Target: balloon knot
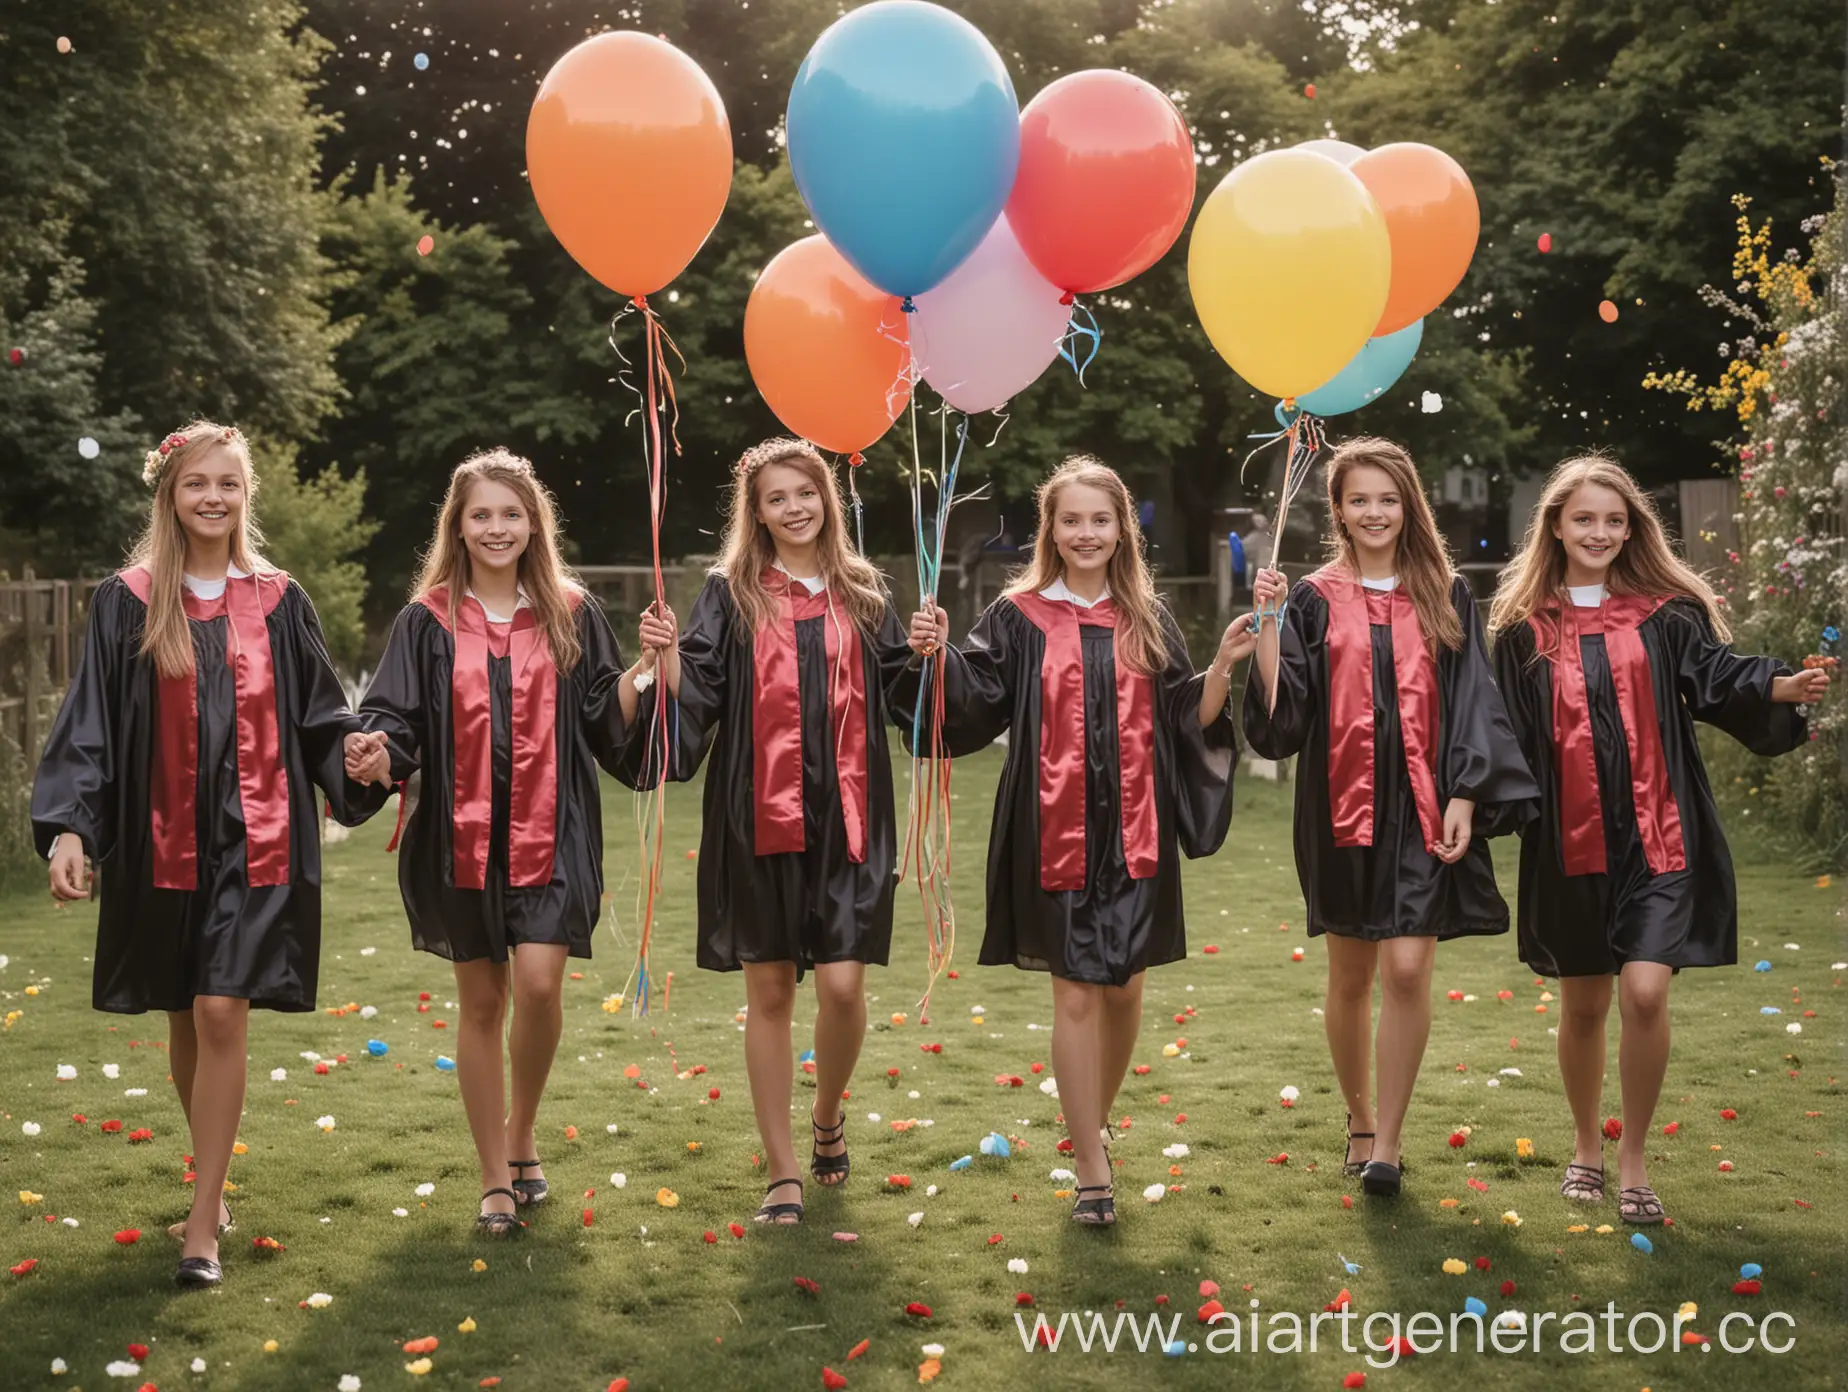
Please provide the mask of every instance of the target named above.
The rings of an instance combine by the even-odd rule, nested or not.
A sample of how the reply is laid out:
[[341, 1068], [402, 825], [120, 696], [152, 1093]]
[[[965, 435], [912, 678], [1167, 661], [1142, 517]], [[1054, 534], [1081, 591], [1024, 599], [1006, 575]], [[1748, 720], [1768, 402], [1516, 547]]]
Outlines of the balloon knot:
[[645, 311], [648, 307], [646, 295], [638, 295], [631, 298], [631, 305], [637, 309]]
[[1296, 398], [1292, 396], [1287, 396], [1282, 399], [1282, 404], [1285, 410], [1289, 412], [1297, 411]]
[[1075, 302], [1075, 295], [1069, 290], [1061, 294], [1059, 301], [1060, 305], [1069, 306]]
[[902, 298], [901, 308], [902, 312], [909, 314], [916, 312], [916, 306], [911, 295], [907, 295]]
[[851, 467], [857, 468], [865, 463], [864, 455], [860, 451], [855, 451], [850, 454], [848, 461]]

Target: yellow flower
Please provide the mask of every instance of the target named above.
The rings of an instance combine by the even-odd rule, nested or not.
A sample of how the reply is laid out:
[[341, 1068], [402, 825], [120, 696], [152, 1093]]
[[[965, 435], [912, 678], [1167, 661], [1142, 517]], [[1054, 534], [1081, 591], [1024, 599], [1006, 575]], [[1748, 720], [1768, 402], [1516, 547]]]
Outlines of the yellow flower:
[[616, 994], [608, 997], [602, 1002], [601, 1007], [604, 1012], [612, 1014], [619, 1013], [624, 1005], [624, 999], [622, 995]]
[[1516, 1211], [1510, 1210], [1502, 1215], [1501, 1220], [1503, 1224], [1518, 1228], [1521, 1226], [1523, 1221]]
[[432, 1360], [426, 1355], [404, 1365], [405, 1371], [416, 1376], [422, 1376], [427, 1374], [432, 1370], [433, 1364]]
[[1698, 1309], [1696, 1302], [1690, 1300], [1682, 1303], [1678, 1310], [1679, 1315], [1689, 1319], [1697, 1317]]
[[19, 1200], [22, 1205], [32, 1205], [42, 1203], [43, 1195], [22, 1189], [18, 1193]]
[[1173, 1042], [1163, 1046], [1163, 1056], [1172, 1058], [1178, 1056], [1180, 1052], [1179, 1047]]
[[894, 1012], [890, 1018], [891, 1024], [895, 1026], [900, 1026], [905, 1024], [907, 1020], [907, 1015], [902, 1012]]
[[1594, 1231], [1599, 1235], [1612, 1233], [1615, 1229], [1610, 1225], [1604, 1224], [1598, 1226]]
[[669, 1188], [663, 1187], [657, 1191], [655, 1198], [658, 1205], [665, 1208], [672, 1208], [677, 1207], [680, 1201], [679, 1195]]
[[37, 996], [39, 993], [39, 987], [35, 985], [28, 985], [25, 989], [26, 996]]
[[702, 1147], [702, 1143], [698, 1141], [688, 1141], [686, 1146], [689, 1153], [698, 1153]]
[[1445, 1198], [1440, 1201], [1440, 1207], [1447, 1208], [1456, 1208], [1460, 1202], [1455, 1198]]
[[1445, 1260], [1443, 1264], [1443, 1270], [1448, 1274], [1456, 1275], [1464, 1273], [1467, 1269], [1467, 1264], [1460, 1259], [1452, 1257]]
[[264, 1353], [274, 1353], [278, 1351], [280, 1346], [277, 1340], [273, 1339], [269, 1339], [262, 1345]]
[[246, 1144], [240, 1141], [234, 1142], [233, 1151], [233, 1155], [243, 1155], [248, 1153], [248, 1148]]
[[477, 1328], [477, 1322], [470, 1316], [464, 1319], [457, 1327], [459, 1332], [464, 1333], [473, 1333]]
[[1566, 1231], [1573, 1234], [1585, 1232], [1589, 1230], [1589, 1225], [1581, 1223], [1579, 1224], [1569, 1225]]
[[1524, 1159], [1532, 1158], [1534, 1154], [1533, 1142], [1528, 1138], [1516, 1138], [1517, 1157]]
[[488, 1265], [484, 1259], [476, 1258], [472, 1263], [472, 1270], [478, 1273], [488, 1269]]

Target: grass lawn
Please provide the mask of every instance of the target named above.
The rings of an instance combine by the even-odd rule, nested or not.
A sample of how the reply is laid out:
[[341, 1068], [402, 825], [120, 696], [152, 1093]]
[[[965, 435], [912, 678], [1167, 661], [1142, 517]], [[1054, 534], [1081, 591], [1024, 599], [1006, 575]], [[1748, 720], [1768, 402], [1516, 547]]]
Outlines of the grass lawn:
[[[674, 976], [670, 1010], [640, 1021], [599, 1007], [624, 986], [632, 960], [635, 852], [628, 794], [609, 790], [611, 915], [566, 997], [566, 1030], [540, 1131], [554, 1199], [509, 1243], [475, 1236], [476, 1167], [453, 1076], [436, 1068], [455, 991], [447, 964], [409, 950], [382, 818], [329, 850], [321, 1006], [375, 1006], [378, 1014], [257, 1015], [224, 1287], [201, 1295], [171, 1286], [187, 1139], [161, 1051], [165, 1021], [90, 1011], [91, 910], [56, 910], [42, 891], [0, 900], [0, 1195], [0, 1268], [36, 1258], [29, 1275], [0, 1275], [0, 1388], [314, 1389], [449, 1388], [560, 1389], [821, 1388], [826, 1365], [857, 1389], [917, 1386], [926, 1344], [942, 1344], [941, 1387], [1334, 1388], [1361, 1371], [1372, 1387], [1737, 1388], [1749, 1377], [1805, 1389], [1841, 1385], [1847, 1354], [1839, 1060], [1843, 898], [1740, 833], [1741, 966], [1683, 975], [1674, 990], [1675, 1051], [1654, 1138], [1652, 1177], [1676, 1224], [1651, 1230], [1653, 1254], [1634, 1250], [1611, 1199], [1581, 1211], [1556, 1192], [1571, 1141], [1543, 993], [1502, 938], [1440, 951], [1433, 1035], [1407, 1130], [1407, 1191], [1396, 1204], [1365, 1201], [1341, 1174], [1343, 1113], [1322, 1040], [1322, 950], [1305, 939], [1290, 853], [1288, 791], [1244, 777], [1227, 849], [1187, 868], [1190, 958], [1150, 974], [1140, 1075], [1124, 1086], [1115, 1230], [1076, 1229], [1056, 1181], [1057, 1105], [1031, 1070], [1049, 1059], [1047, 982], [1009, 968], [978, 969], [983, 851], [997, 757], [959, 766], [960, 979], [942, 982], [922, 1027], [923, 931], [910, 886], [901, 888], [893, 965], [871, 976], [873, 1026], [848, 1111], [854, 1173], [844, 1192], [809, 1188], [806, 1225], [777, 1231], [748, 1226], [763, 1187], [737, 1023], [742, 983], [693, 969], [695, 788], [671, 790], [666, 896], [653, 961]], [[1308, 1320], [1346, 1288], [1355, 1312], [1453, 1313], [1472, 1295], [1495, 1311], [1552, 1312], [1542, 1352], [1428, 1353], [1387, 1368], [1366, 1363], [1361, 1325], [1321, 1324], [1318, 1350], [1291, 1353], [1279, 1311]], [[1607, 1352], [1561, 1353], [1559, 1318], [1612, 1301], [1628, 1316], [1698, 1304], [1691, 1328], [1714, 1339], [1728, 1311], [1794, 1316], [1790, 1352]], [[1081, 1351], [1068, 1331], [1057, 1353], [1022, 1351], [1016, 1293], [1041, 1313], [1178, 1314], [1194, 1354]], [[1235, 1313], [1258, 1301], [1266, 1352], [1210, 1353], [1196, 1312], [1209, 1279]], [[420, 1380], [401, 1345], [431, 1334], [441, 1340]], [[105, 1371], [134, 1342], [151, 1350], [125, 1381]], [[1762, 1295], [1734, 1295], [1742, 1263], [1762, 1264]], [[1011, 1159], [978, 1153], [990, 1130], [1012, 1139]], [[303, 1052], [347, 1059], [318, 1076]], [[1513, 884], [1513, 843], [1500, 844], [1503, 885]], [[269, 1257], [251, 1250], [260, 1234], [287, 1246]], [[1617, 1109], [1614, 1047], [1606, 1110]]]

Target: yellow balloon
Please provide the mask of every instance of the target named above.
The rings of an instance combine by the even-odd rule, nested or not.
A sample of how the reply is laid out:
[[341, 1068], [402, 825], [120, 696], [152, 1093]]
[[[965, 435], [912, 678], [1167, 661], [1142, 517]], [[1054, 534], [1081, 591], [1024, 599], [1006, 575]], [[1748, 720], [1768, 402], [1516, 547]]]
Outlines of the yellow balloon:
[[1188, 258], [1189, 287], [1202, 326], [1213, 345], [1238, 375], [1263, 394], [1287, 399], [1306, 394], [1333, 378], [1368, 341], [1386, 304], [1391, 282], [1391, 243], [1385, 220], [1371, 193], [1352, 172], [1324, 154], [1288, 148], [1259, 155], [1231, 170], [1204, 202], [1191, 233]]

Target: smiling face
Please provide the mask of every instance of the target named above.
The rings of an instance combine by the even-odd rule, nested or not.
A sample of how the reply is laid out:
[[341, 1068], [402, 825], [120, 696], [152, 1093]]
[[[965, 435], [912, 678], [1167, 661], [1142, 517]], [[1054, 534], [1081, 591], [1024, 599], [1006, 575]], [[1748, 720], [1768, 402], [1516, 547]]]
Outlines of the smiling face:
[[176, 479], [172, 496], [175, 512], [190, 545], [219, 546], [228, 542], [242, 522], [248, 498], [248, 468], [239, 453], [222, 445], [200, 451], [184, 466]]
[[490, 478], [480, 478], [473, 483], [461, 515], [461, 537], [475, 574], [516, 574], [520, 556], [525, 552], [531, 536], [532, 519], [518, 492], [506, 484]]
[[1610, 567], [1631, 534], [1629, 510], [1621, 494], [1606, 486], [1588, 482], [1577, 486], [1566, 500], [1552, 529], [1566, 555], [1568, 585], [1604, 584]]
[[1071, 483], [1061, 488], [1051, 511], [1052, 539], [1067, 575], [1103, 575], [1121, 543], [1122, 526], [1111, 494], [1087, 484]]
[[1342, 478], [1339, 496], [1339, 516], [1344, 533], [1352, 543], [1358, 558], [1370, 568], [1392, 569], [1405, 519], [1405, 499], [1389, 472], [1371, 465], [1357, 464], [1348, 469]]
[[825, 518], [825, 505], [819, 488], [806, 471], [791, 464], [772, 463], [764, 466], [757, 475], [755, 482], [757, 520], [765, 526], [776, 545], [783, 550], [801, 550], [814, 546], [819, 539]]

